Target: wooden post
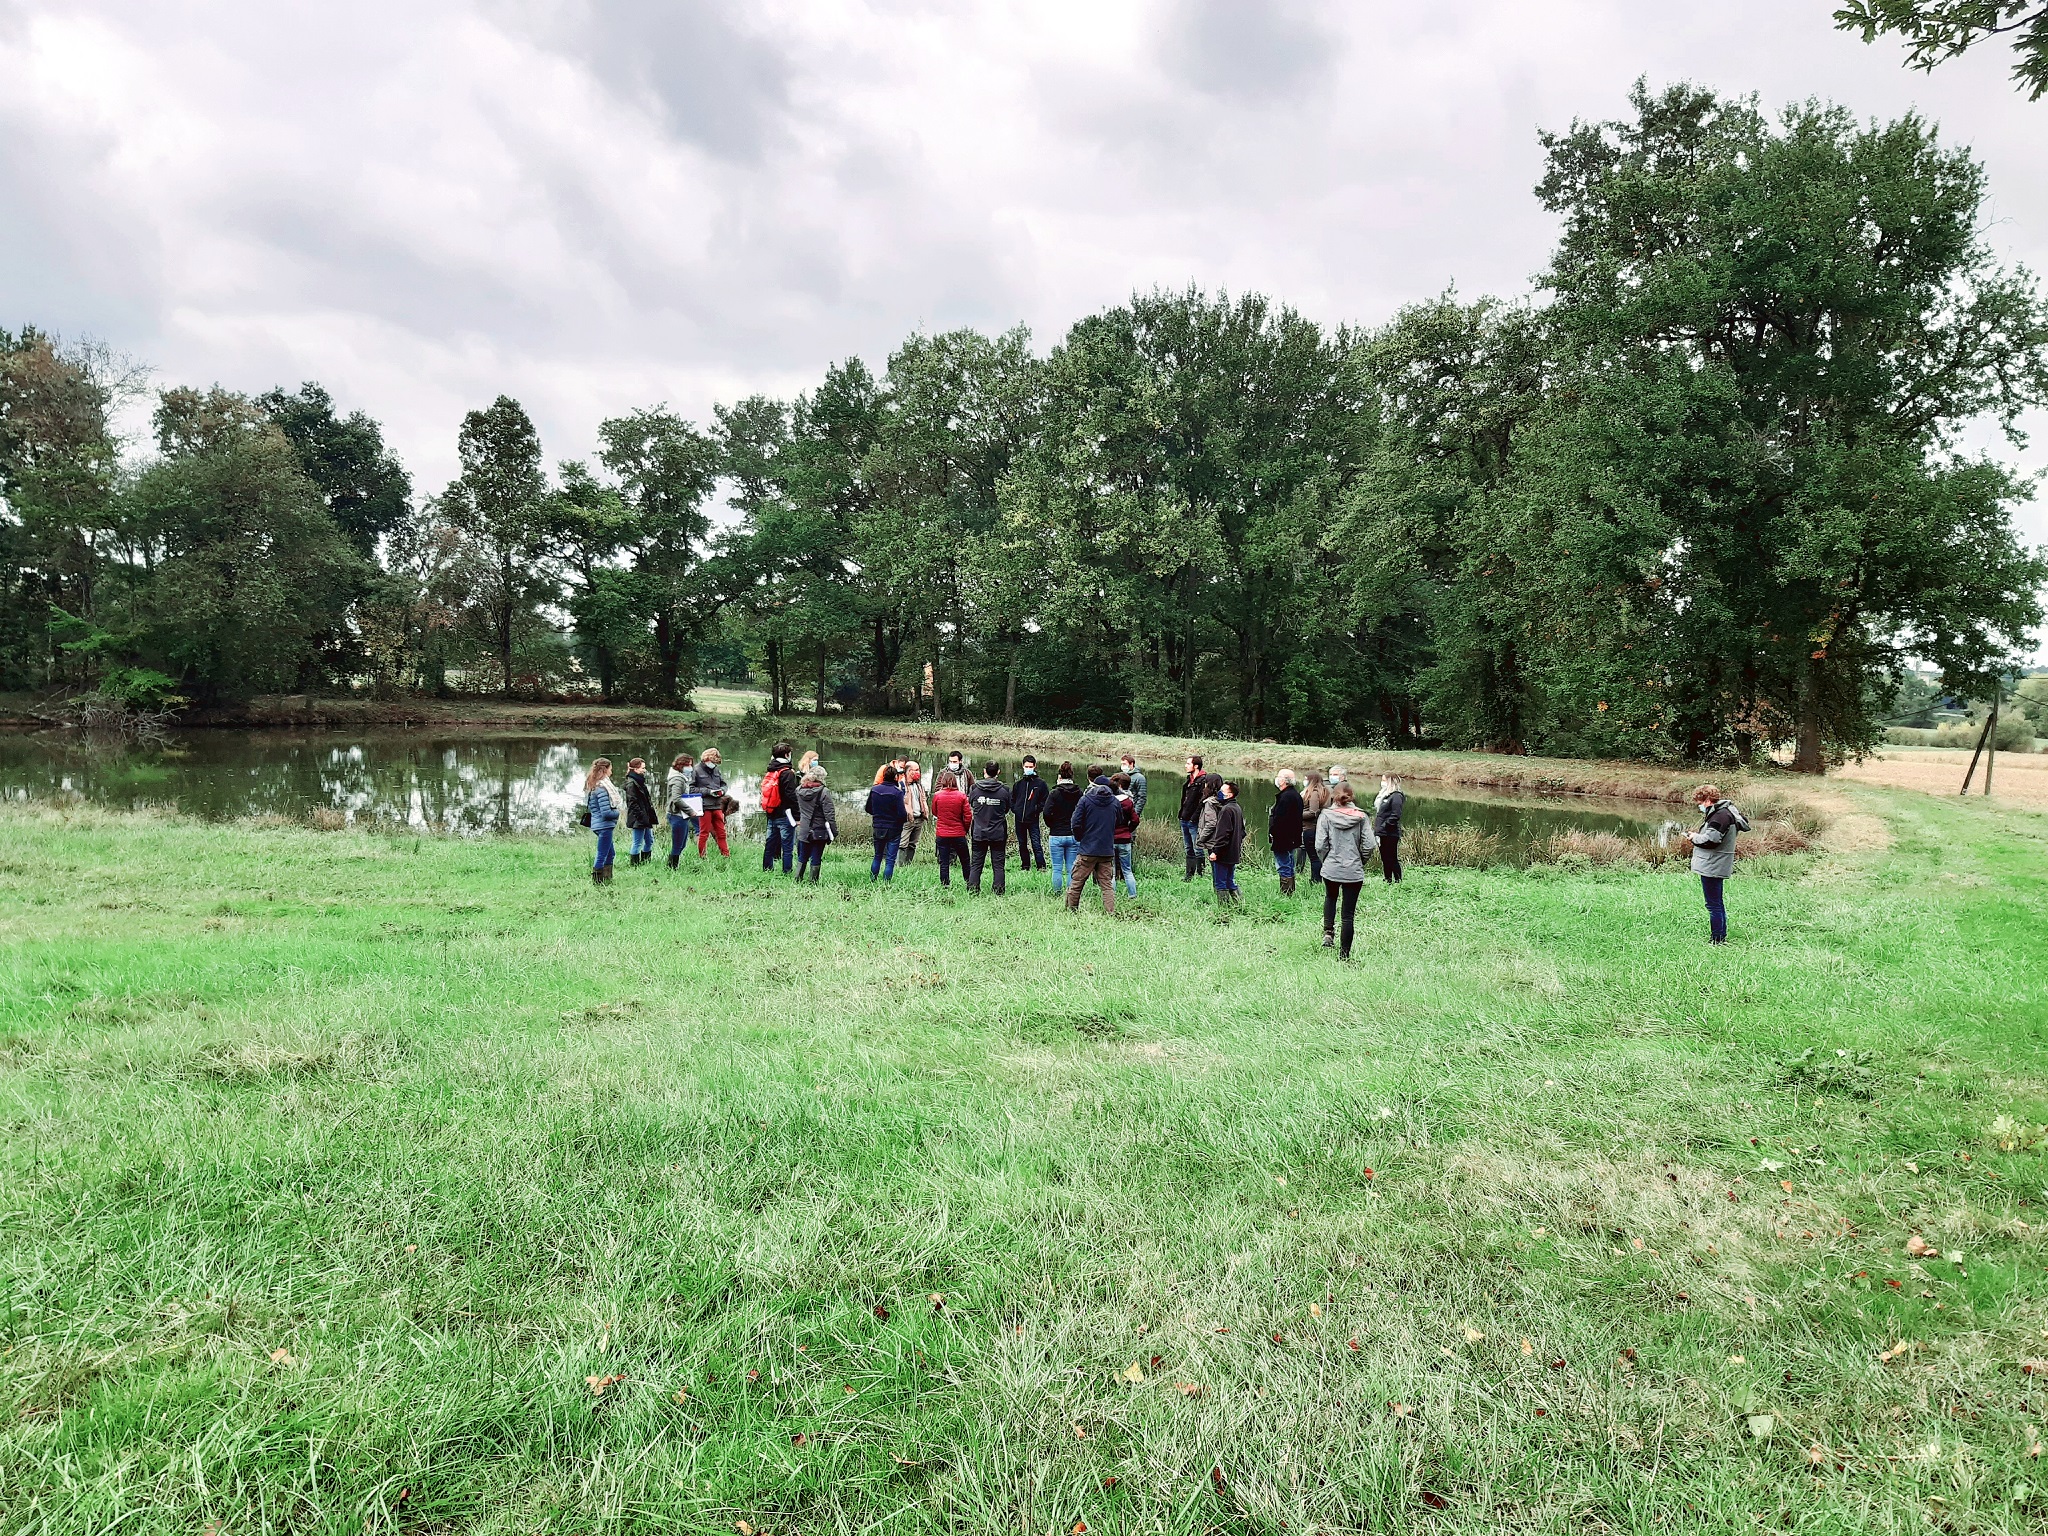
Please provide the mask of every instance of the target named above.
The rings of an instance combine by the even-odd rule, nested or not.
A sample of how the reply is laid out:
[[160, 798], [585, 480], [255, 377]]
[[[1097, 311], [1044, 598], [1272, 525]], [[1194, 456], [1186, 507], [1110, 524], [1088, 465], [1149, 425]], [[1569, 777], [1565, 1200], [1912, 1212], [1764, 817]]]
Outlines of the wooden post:
[[1967, 796], [1979, 761], [1991, 736], [1996, 717], [1996, 703], [1975, 748], [1965, 779], [1959, 792], [1959, 796]]
[[1986, 746], [1984, 795], [1988, 798], [1992, 792], [1992, 779], [1996, 750], [1995, 736], [1999, 714], [1999, 702], [1994, 699], [1987, 725], [1987, 742]]

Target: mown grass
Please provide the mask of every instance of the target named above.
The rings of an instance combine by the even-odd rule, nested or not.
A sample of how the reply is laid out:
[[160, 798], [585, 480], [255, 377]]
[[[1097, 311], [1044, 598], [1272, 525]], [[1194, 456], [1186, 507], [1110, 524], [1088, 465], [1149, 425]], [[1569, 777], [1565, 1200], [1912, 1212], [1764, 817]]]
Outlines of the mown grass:
[[581, 841], [391, 837], [19, 807], [0, 811], [0, 1077], [6, 1089], [0, 1532], [53, 1532], [1288, 1530], [2038, 1530], [2048, 1515], [2048, 1469], [2032, 1458], [2048, 1404], [2043, 1240], [2048, 818], [1859, 790], [1891, 823], [1890, 851], [1754, 859], [1731, 888], [1735, 943], [1708, 950], [1694, 881], [1649, 866], [1415, 870], [1402, 888], [1369, 885], [1350, 967], [1319, 950], [1317, 913], [1248, 870], [1244, 908], [1227, 919], [1159, 863], [1117, 919], [1058, 910], [1036, 881], [1000, 900], [939, 893], [928, 861], [879, 891], [843, 844], [816, 889], [762, 876], [752, 849], [723, 869], [629, 869], [593, 890]]

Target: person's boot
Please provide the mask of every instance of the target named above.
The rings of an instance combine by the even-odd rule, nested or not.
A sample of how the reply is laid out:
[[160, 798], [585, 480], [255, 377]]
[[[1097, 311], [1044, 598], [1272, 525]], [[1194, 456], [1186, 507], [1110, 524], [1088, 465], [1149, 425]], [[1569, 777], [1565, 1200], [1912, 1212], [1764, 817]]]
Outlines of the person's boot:
[[676, 871], [679, 867], [680, 854], [674, 854], [673, 852], [667, 861], [667, 867]]
[[602, 867], [593, 867], [591, 874], [591, 878], [593, 885], [603, 885], [605, 872]]
[[1321, 948], [1330, 949], [1335, 947], [1335, 935], [1333, 930], [1324, 929]]
[[1280, 882], [1281, 891], [1284, 896], [1292, 897], [1295, 892], [1295, 877], [1290, 875], [1282, 878]]

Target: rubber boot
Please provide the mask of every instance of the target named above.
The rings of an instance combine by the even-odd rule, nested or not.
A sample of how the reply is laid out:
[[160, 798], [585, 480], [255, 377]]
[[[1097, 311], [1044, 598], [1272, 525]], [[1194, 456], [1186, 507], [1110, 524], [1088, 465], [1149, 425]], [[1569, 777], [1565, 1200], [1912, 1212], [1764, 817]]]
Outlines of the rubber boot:
[[602, 868], [594, 867], [591, 872], [591, 878], [593, 885], [601, 885], [604, 881], [605, 870]]
[[1280, 882], [1281, 892], [1284, 896], [1292, 897], [1295, 893], [1296, 878], [1292, 875], [1283, 877]]

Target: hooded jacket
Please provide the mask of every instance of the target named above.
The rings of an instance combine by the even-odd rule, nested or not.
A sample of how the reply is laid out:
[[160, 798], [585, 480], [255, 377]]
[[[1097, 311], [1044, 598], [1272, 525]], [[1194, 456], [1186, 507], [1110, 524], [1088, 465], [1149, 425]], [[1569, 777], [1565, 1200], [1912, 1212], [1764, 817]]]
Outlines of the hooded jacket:
[[1050, 788], [1044, 810], [1044, 818], [1047, 832], [1055, 837], [1072, 835], [1071, 826], [1073, 814], [1082, 797], [1083, 790], [1070, 779], [1061, 779]]
[[1246, 828], [1242, 808], [1236, 799], [1224, 799], [1218, 794], [1205, 801], [1196, 840], [1199, 848], [1214, 855], [1218, 864], [1234, 866], [1241, 861], [1246, 834]]
[[797, 791], [797, 832], [800, 840], [807, 842], [825, 842], [835, 840], [837, 835], [835, 799], [823, 782], [810, 781], [802, 784]]
[[1035, 773], [1021, 775], [1011, 789], [1012, 809], [1021, 830], [1027, 828], [1039, 821], [1049, 800], [1049, 788], [1041, 776]]
[[1117, 800], [1119, 811], [1114, 839], [1117, 844], [1128, 845], [1133, 843], [1140, 819], [1135, 796], [1128, 791], [1118, 792], [1111, 786]]
[[1731, 802], [1723, 797], [1705, 811], [1701, 828], [1688, 835], [1693, 848], [1690, 864], [1691, 871], [1706, 878], [1727, 878], [1733, 874], [1738, 832], [1749, 829], [1747, 820]]
[[866, 798], [864, 808], [871, 820], [874, 839], [879, 843], [886, 843], [899, 837], [907, 819], [903, 790], [896, 784], [878, 784], [871, 788]]
[[977, 779], [968, 793], [972, 814], [971, 838], [977, 842], [988, 843], [1007, 842], [1009, 835], [1009, 815], [1012, 803], [1011, 790], [997, 778], [991, 776]]
[[1366, 878], [1366, 864], [1377, 844], [1368, 815], [1356, 806], [1331, 805], [1318, 819], [1315, 845], [1325, 883], [1344, 884], [1360, 883]]
[[1095, 779], [1082, 796], [1072, 816], [1070, 833], [1076, 840], [1076, 851], [1081, 856], [1106, 858], [1114, 856], [1119, 807], [1118, 799], [1106, 779]]
[[1136, 807], [1137, 815], [1142, 819], [1147, 801], [1149, 784], [1147, 777], [1142, 770], [1134, 766], [1129, 772], [1130, 784], [1130, 792]]

